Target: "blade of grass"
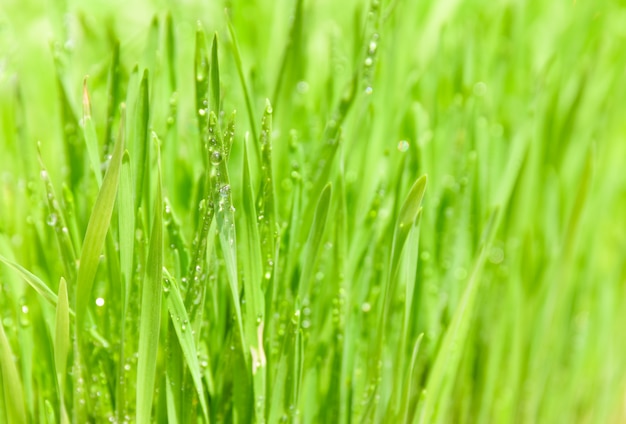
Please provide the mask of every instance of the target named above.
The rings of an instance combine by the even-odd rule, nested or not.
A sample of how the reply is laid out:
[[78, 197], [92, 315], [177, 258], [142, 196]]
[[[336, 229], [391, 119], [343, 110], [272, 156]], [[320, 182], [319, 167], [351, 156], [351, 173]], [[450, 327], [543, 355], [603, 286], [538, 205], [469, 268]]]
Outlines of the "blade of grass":
[[161, 184], [159, 147], [157, 144], [157, 190], [154, 208], [155, 213], [150, 238], [146, 272], [142, 290], [137, 373], [137, 385], [138, 389], [136, 404], [136, 416], [137, 422], [150, 422], [155, 384], [155, 378], [161, 319], [162, 283], [163, 263], [163, 250], [162, 193]]
[[330, 184], [327, 184], [323, 190], [318, 200], [313, 221], [306, 244], [300, 259], [301, 267], [301, 271], [298, 288], [298, 297], [301, 301], [308, 295], [311, 277], [318, 257], [330, 207], [332, 189]]
[[205, 420], [209, 423], [209, 413], [203, 386], [202, 384], [199, 361], [193, 333], [191, 330], [189, 318], [180, 293], [178, 282], [164, 269], [163, 290], [166, 296], [167, 305], [171, 316], [171, 321], [175, 330], [178, 340], [192, 377]]
[[[76, 311], [76, 324], [79, 329], [84, 325], [85, 318], [93, 284], [99, 261], [100, 253], [103, 249], [107, 232], [109, 228], [117, 192], [124, 145], [124, 128], [121, 126], [112, 157], [90, 217], [84, 239], [80, 257], [80, 261], [77, 278]], [[77, 331], [79, 338], [82, 331]]]
[[58, 301], [56, 310], [55, 331], [54, 354], [60, 406], [60, 421], [64, 424], [69, 422], [69, 418], [67, 414], [64, 398], [68, 354], [71, 345], [70, 338], [70, 326], [69, 307], [67, 290], [67, 286], [64, 278], [61, 278], [59, 285], [58, 296]]
[[10, 345], [5, 333], [4, 326], [0, 320], [0, 377], [2, 381], [4, 395], [5, 417], [7, 423], [26, 424], [28, 420], [25, 407], [22, 384]]

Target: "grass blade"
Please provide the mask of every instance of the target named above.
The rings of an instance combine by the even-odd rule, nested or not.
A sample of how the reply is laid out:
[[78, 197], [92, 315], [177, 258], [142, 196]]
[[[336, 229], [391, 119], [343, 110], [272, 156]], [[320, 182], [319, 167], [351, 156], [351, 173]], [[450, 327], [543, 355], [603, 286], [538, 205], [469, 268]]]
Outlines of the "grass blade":
[[56, 372], [58, 383], [60, 406], [60, 412], [61, 422], [65, 423], [69, 422], [65, 405], [64, 398], [66, 376], [67, 362], [70, 345], [70, 327], [69, 308], [67, 286], [64, 278], [61, 278], [59, 285], [58, 300], [56, 311], [54, 352]]
[[137, 422], [150, 422], [155, 384], [155, 377], [161, 319], [162, 284], [163, 262], [163, 248], [162, 197], [160, 169], [160, 157], [158, 156], [157, 190], [154, 208], [155, 212], [150, 238], [146, 272], [142, 290], [137, 373], [137, 385], [138, 389], [136, 404], [136, 416]]
[[192, 330], [187, 312], [183, 302], [178, 283], [166, 270], [163, 282], [163, 290], [166, 296], [167, 305], [171, 316], [171, 320], [186, 362], [189, 368], [202, 410], [206, 422], [209, 422], [209, 413], [201, 377], [200, 368], [197, 351]]
[[302, 301], [308, 294], [312, 274], [319, 252], [323, 235], [326, 225], [328, 213], [330, 208], [331, 194], [331, 185], [327, 184], [324, 188], [319, 198], [315, 212], [313, 221], [306, 244], [300, 259], [301, 265], [301, 272], [298, 293], [298, 298]]
[[28, 422], [23, 394], [23, 389], [12, 351], [1, 321], [0, 322], [0, 376], [2, 383], [4, 395], [5, 417], [5, 422], [19, 424]]
[[100, 253], [102, 251], [109, 228], [117, 192], [122, 159], [122, 154], [124, 150], [124, 129], [121, 125], [118, 139], [115, 145], [114, 152], [91, 214], [84, 239], [80, 257], [80, 263], [77, 278], [76, 313], [76, 323], [79, 327], [83, 325], [89, 302], [93, 284], [99, 261]]

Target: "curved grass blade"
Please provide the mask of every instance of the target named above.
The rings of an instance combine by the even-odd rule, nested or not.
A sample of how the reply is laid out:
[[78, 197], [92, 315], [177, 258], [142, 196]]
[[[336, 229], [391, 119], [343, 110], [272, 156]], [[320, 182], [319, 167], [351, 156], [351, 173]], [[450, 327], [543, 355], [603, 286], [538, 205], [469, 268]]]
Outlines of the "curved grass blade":
[[178, 284], [172, 276], [165, 270], [163, 282], [163, 290], [166, 296], [166, 300], [172, 323], [179, 341], [180, 346], [192, 377], [193, 381], [203, 413], [206, 422], [209, 422], [209, 413], [202, 383], [202, 376], [198, 359], [198, 355], [186, 308], [185, 308]]
[[[406, 241], [413, 227], [421, 208], [421, 204], [427, 184], [427, 176], [425, 175], [417, 179], [411, 188], [399, 212], [394, 233], [390, 266], [383, 297], [383, 310], [381, 318], [381, 326], [379, 336], [381, 338], [384, 331], [385, 320], [388, 314], [396, 283], [396, 277], [400, 262], [401, 255]], [[379, 347], [382, 347], [382, 338], [379, 343]]]
[[263, 344], [264, 314], [265, 310], [264, 297], [261, 287], [261, 283], [263, 278], [261, 265], [262, 265], [261, 247], [256, 216], [248, 158], [247, 144], [244, 148], [243, 169], [243, 204], [245, 223], [242, 240], [246, 240], [246, 253], [244, 261], [244, 290], [246, 297], [246, 336], [252, 357], [252, 366], [253, 382], [255, 398], [255, 414], [257, 422], [265, 422], [265, 414], [266, 384], [267, 362]]
[[163, 239], [161, 171], [160, 157], [158, 153], [159, 146], [157, 146], [157, 161], [158, 165], [157, 178], [157, 190], [154, 208], [155, 212], [150, 238], [145, 278], [142, 289], [138, 355], [137, 376], [137, 383], [136, 416], [137, 422], [150, 422], [154, 391], [156, 367], [161, 319], [162, 282], [163, 264]]
[[261, 242], [263, 259], [265, 266], [265, 270], [264, 275], [272, 276], [273, 272], [273, 266], [276, 261], [276, 215], [275, 194], [272, 163], [272, 146], [271, 142], [272, 130], [272, 115], [273, 111], [269, 100], [266, 100], [266, 104], [262, 120], [260, 141], [261, 149], [261, 179], [260, 196], [258, 200], [258, 212], [259, 230]]
[[47, 300], [53, 305], [56, 306], [58, 301], [57, 296], [43, 281], [26, 269], [17, 263], [13, 262], [1, 255], [0, 256], [0, 262], [2, 262], [19, 273], [26, 282], [38, 293]]
[[261, 154], [258, 143], [258, 135], [256, 132], [256, 119], [254, 114], [250, 92], [249, 92], [245, 77], [237, 40], [232, 23], [229, 19], [228, 24], [228, 28], [232, 44], [235, 62], [241, 85], [244, 93], [245, 102], [250, 124], [250, 127], [254, 142], [256, 158], [260, 158]]
[[14, 423], [19, 424], [28, 422], [23, 395], [23, 389], [18, 370], [16, 366], [9, 342], [6, 336], [2, 322], [0, 320], [0, 378], [1, 376], [4, 395], [5, 417], [7, 423]]
[[210, 96], [211, 102], [210, 104], [211, 110], [217, 113], [220, 111], [220, 78], [219, 71], [218, 48], [218, 44], [217, 31], [213, 37], [211, 49], [210, 82], [211, 85], [210, 90]]
[[[109, 228], [117, 192], [124, 145], [124, 127], [121, 125], [110, 164], [105, 176], [88, 223], [81, 252], [77, 280], [76, 311], [76, 320], [77, 326], [83, 325], [92, 288], [99, 261], [100, 252], [102, 251]], [[76, 332], [80, 338], [81, 331]]]
[[65, 279], [61, 278], [59, 285], [57, 306], [56, 310], [55, 331], [54, 353], [56, 372], [58, 384], [60, 405], [60, 415], [61, 423], [65, 423], [69, 422], [64, 400], [65, 384], [68, 354], [70, 347], [70, 333], [69, 308], [67, 288]]
[[101, 171], [99, 150], [97, 136], [95, 126], [91, 114], [91, 104], [87, 84], [87, 77], [85, 77], [83, 81], [83, 127], [84, 137], [91, 166], [99, 188], [102, 184], [102, 175]]
[[326, 185], [321, 194], [318, 201], [313, 221], [306, 244], [301, 257], [301, 272], [298, 292], [298, 296], [301, 301], [308, 294], [311, 277], [319, 252], [327, 220], [327, 216], [330, 208], [331, 193], [332, 191], [330, 183]]

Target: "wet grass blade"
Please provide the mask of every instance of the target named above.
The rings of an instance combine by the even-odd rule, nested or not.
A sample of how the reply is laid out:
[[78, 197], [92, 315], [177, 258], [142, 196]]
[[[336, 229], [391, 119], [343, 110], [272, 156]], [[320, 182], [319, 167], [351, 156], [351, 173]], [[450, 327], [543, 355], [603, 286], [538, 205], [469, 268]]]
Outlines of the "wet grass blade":
[[252, 357], [252, 369], [255, 400], [255, 414], [257, 422], [265, 422], [266, 384], [267, 362], [264, 347], [264, 339], [265, 311], [264, 296], [261, 286], [263, 278], [268, 279], [268, 275], [263, 275], [262, 270], [261, 241], [260, 241], [252, 188], [248, 158], [247, 144], [244, 148], [243, 169], [243, 206], [245, 221], [242, 239], [246, 241], [246, 254], [244, 258], [244, 292], [246, 296], [246, 336]]
[[9, 267], [18, 272], [27, 283], [38, 293], [47, 300], [53, 305], [56, 306], [57, 304], [57, 296], [43, 281], [26, 269], [20, 265], [0, 255], [0, 262], [2, 262]]
[[332, 190], [330, 184], [327, 184], [323, 190], [318, 200], [313, 221], [306, 244], [300, 259], [301, 267], [301, 272], [298, 291], [298, 297], [301, 301], [308, 295], [312, 274], [315, 266], [326, 226], [327, 218], [330, 207], [331, 195]]
[[59, 285], [58, 300], [56, 311], [54, 352], [56, 373], [58, 383], [60, 407], [60, 419], [63, 424], [69, 422], [65, 405], [64, 397], [68, 354], [70, 350], [70, 322], [68, 296], [67, 287], [65, 279], [61, 278]]
[[205, 420], [209, 423], [209, 413], [203, 386], [198, 358], [198, 354], [194, 339], [194, 337], [187, 312], [183, 302], [178, 283], [166, 270], [163, 282], [163, 288], [171, 318], [184, 358], [188, 366], [195, 387]]
[[95, 126], [91, 114], [91, 103], [87, 86], [87, 77], [85, 77], [83, 81], [83, 125], [84, 137], [90, 162], [99, 188], [102, 184], [102, 175], [101, 170], [99, 148]]
[[26, 424], [28, 421], [23, 394], [23, 387], [10, 345], [5, 332], [2, 322], [0, 320], [0, 377], [2, 381], [4, 396], [4, 405], [6, 410], [3, 414], [7, 423]]
[[137, 385], [138, 389], [136, 404], [136, 416], [137, 422], [150, 422], [155, 386], [155, 378], [161, 319], [162, 282], [163, 264], [163, 227], [162, 216], [163, 208], [160, 169], [160, 158], [158, 159], [157, 190], [154, 208], [155, 213], [150, 238], [145, 278], [142, 286], [139, 340], [137, 374]]
[[102, 251], [110, 224], [117, 192], [124, 145], [124, 128], [121, 127], [112, 157], [90, 217], [84, 239], [80, 257], [80, 261], [77, 279], [76, 312], [76, 326], [83, 326], [90, 298], [91, 291]]

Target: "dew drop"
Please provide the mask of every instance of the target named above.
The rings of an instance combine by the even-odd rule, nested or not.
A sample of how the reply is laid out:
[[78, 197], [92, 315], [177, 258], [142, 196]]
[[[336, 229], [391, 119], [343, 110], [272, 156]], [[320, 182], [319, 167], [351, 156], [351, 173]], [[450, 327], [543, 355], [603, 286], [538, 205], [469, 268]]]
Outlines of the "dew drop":
[[222, 156], [220, 152], [216, 151], [212, 153], [210, 157], [210, 160], [213, 165], [218, 165], [220, 164], [222, 160]]
[[99, 297], [95, 300], [96, 306], [100, 307], [104, 306], [105, 302], [104, 298], [100, 297]]
[[372, 94], [373, 90], [374, 89], [370, 86], [369, 86], [365, 88], [365, 94], [368, 95]]
[[198, 110], [198, 114], [201, 116], [205, 116], [206, 114], [206, 109], [201, 108], [201, 109]]
[[49, 214], [46, 221], [47, 225], [52, 226], [56, 225], [56, 224], [58, 220], [57, 216], [55, 213], [51, 213], [50, 216]]
[[404, 152], [408, 151], [409, 147], [409, 142], [405, 140], [401, 140], [398, 144], [397, 148], [399, 152]]

